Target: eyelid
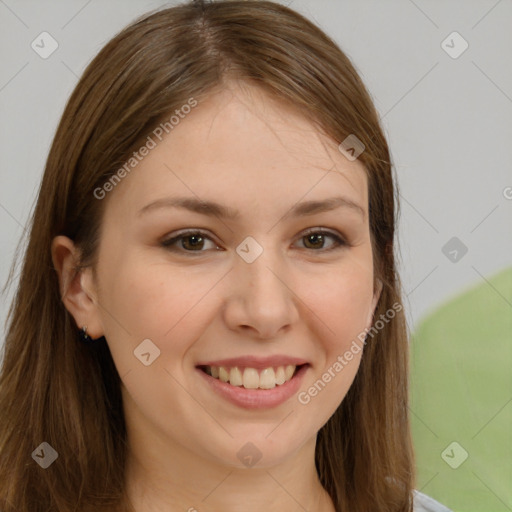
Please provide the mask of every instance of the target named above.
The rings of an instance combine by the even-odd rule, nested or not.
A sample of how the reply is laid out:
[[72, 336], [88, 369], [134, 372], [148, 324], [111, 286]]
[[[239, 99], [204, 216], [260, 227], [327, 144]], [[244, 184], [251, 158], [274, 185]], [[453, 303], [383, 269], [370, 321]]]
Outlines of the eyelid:
[[[203, 230], [198, 228], [199, 229], [184, 229], [172, 234], [171, 236], [167, 236], [162, 239], [161, 244], [165, 247], [169, 247], [173, 243], [179, 240], [188, 236], [196, 235], [200, 235], [204, 238], [210, 240], [218, 246], [219, 245], [214, 238], [209, 232]], [[195, 252], [193, 251], [183, 251], [190, 253]], [[195, 251], [199, 253], [204, 251]]]
[[301, 237], [306, 236], [310, 234], [317, 234], [315, 233], [327, 234], [339, 239], [348, 245], [348, 241], [344, 235], [336, 230], [331, 230], [333, 229], [317, 226], [319, 227], [308, 228], [301, 233]]

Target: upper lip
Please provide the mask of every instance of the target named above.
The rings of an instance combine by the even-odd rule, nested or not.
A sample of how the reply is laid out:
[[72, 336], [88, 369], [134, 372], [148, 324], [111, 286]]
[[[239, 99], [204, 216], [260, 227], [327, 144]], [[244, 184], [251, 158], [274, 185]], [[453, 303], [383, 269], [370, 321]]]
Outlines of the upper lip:
[[276, 355], [264, 357], [260, 357], [248, 355], [234, 358], [230, 358], [218, 360], [205, 361], [197, 364], [198, 367], [202, 366], [229, 367], [248, 367], [258, 369], [265, 369], [271, 367], [275, 368], [280, 366], [293, 365], [298, 366], [309, 363], [305, 359], [283, 355]]

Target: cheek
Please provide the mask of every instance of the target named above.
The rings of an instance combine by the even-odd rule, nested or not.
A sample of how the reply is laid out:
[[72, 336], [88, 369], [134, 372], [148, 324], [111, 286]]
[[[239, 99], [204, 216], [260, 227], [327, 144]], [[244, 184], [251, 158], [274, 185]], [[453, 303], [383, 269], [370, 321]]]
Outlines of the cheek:
[[322, 340], [326, 354], [332, 359], [334, 353], [343, 353], [353, 340], [364, 331], [372, 304], [373, 292], [373, 272], [370, 264], [363, 265], [350, 261], [338, 268], [317, 276], [314, 282], [315, 286], [302, 289], [303, 296], [307, 297], [305, 301], [313, 313], [313, 316], [323, 335], [319, 334], [318, 339]]
[[176, 361], [181, 362], [192, 340], [197, 339], [208, 324], [212, 313], [209, 309], [209, 301], [203, 300], [218, 280], [218, 276], [202, 272], [200, 278], [194, 279], [193, 271], [180, 269], [166, 265], [157, 265], [134, 260], [118, 262], [115, 274], [104, 274], [102, 288], [105, 292], [101, 299], [104, 304], [103, 319], [106, 337], [121, 375], [140, 363], [134, 357], [134, 351], [144, 340], [148, 339], [161, 351], [155, 362], [159, 366], [172, 367], [176, 368]]
[[373, 289], [373, 273], [362, 266], [347, 266], [345, 268], [316, 280], [318, 286], [315, 293], [309, 293], [306, 302], [313, 312], [310, 318], [315, 318], [311, 325], [316, 326], [315, 330], [318, 356], [317, 364], [297, 395], [297, 401], [306, 413], [310, 429], [317, 430], [326, 423], [342, 402], [354, 380], [357, 373], [363, 352], [364, 330], [372, 303]]

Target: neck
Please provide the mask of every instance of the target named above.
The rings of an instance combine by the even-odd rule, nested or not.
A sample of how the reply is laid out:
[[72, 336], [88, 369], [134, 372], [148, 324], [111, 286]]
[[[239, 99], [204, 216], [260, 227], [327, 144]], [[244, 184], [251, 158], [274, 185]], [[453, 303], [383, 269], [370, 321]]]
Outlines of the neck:
[[[195, 454], [173, 447], [173, 456], [162, 461], [161, 453], [153, 453], [149, 450], [139, 453], [132, 451], [128, 459], [126, 478], [127, 496], [133, 507], [134, 512], [167, 512], [171, 510], [193, 512], [261, 512], [281, 512], [285, 510], [307, 510], [311, 512], [335, 512], [332, 500], [319, 481], [314, 462], [315, 439], [311, 442], [301, 448], [295, 456], [275, 466], [264, 468], [238, 468], [223, 465], [209, 459], [200, 460]], [[307, 459], [310, 463], [304, 464]]]

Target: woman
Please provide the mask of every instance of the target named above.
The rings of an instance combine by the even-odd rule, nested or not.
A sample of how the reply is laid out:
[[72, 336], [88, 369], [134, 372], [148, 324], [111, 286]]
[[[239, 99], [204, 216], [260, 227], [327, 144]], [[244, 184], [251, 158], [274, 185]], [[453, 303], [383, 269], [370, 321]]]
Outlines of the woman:
[[255, 0], [188, 3], [143, 17], [119, 33], [89, 65], [68, 102], [51, 148], [34, 216], [19, 286], [10, 316], [0, 383], [0, 482], [0, 508], [3, 512], [66, 511], [255, 510], [378, 511], [447, 510], [414, 490], [414, 471], [407, 405], [407, 337], [394, 259], [395, 199], [389, 151], [372, 101], [350, 61], [322, 31], [294, 11], [275, 3]]

